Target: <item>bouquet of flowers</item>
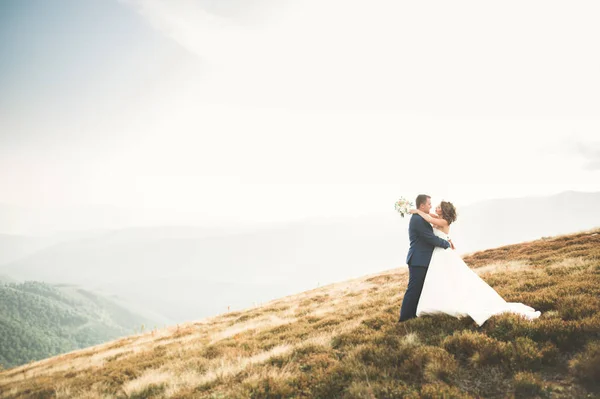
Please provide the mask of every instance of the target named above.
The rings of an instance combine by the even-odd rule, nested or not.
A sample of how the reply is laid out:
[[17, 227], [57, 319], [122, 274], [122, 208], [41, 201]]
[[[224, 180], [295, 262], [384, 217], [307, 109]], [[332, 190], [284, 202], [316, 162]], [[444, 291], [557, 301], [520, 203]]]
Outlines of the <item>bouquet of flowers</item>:
[[395, 202], [395, 210], [400, 213], [400, 214], [403, 218], [406, 214], [409, 214], [409, 210], [413, 208], [414, 208], [414, 204], [403, 197], [399, 197], [401, 198], [399, 200]]

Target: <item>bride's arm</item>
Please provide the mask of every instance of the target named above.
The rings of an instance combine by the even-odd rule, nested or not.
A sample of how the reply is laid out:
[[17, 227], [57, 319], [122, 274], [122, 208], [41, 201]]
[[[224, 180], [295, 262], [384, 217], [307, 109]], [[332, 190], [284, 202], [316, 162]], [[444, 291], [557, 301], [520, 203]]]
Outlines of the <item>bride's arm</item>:
[[421, 216], [428, 222], [432, 224], [440, 227], [444, 227], [448, 226], [448, 224], [446, 220], [441, 218], [433, 218], [431, 215], [416, 209], [412, 209], [411, 208], [410, 213], [417, 213]]

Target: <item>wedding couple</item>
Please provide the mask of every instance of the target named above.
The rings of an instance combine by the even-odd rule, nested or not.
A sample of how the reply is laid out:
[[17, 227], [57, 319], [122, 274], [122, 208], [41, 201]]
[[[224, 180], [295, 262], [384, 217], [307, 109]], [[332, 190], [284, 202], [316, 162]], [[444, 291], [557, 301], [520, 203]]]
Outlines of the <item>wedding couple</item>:
[[400, 322], [423, 315], [441, 313], [457, 317], [469, 316], [480, 326], [493, 315], [508, 312], [519, 314], [531, 320], [539, 317], [541, 313], [530, 307], [520, 303], [508, 303], [490, 286], [473, 271], [466, 264], [456, 252], [449, 236], [450, 225], [457, 219], [456, 210], [452, 203], [443, 201], [436, 207], [435, 212], [430, 214], [431, 206], [431, 198], [427, 195], [419, 195], [416, 199], [416, 209], [411, 210], [412, 215], [409, 226], [410, 246], [406, 261], [409, 268], [409, 283], [401, 307]]

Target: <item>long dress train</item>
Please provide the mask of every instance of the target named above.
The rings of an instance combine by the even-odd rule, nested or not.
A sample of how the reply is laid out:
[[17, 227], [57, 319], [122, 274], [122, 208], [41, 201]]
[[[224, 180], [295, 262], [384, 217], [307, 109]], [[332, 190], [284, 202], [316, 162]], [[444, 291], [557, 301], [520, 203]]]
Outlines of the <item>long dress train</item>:
[[[508, 312], [519, 314], [531, 320], [538, 318], [541, 312], [521, 303], [506, 302], [500, 295], [471, 269], [454, 250], [436, 247], [433, 252], [417, 308], [417, 317], [427, 314], [445, 313], [457, 317], [469, 316], [480, 326], [493, 315]], [[434, 234], [446, 240], [448, 235], [434, 227]]]

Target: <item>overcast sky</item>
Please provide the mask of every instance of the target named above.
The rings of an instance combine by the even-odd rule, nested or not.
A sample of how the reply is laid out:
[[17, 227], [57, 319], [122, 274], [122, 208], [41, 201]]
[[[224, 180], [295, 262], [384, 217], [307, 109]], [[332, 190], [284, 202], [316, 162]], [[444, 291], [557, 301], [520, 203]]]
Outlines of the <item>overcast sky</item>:
[[98, 204], [195, 212], [210, 221], [279, 221], [311, 217], [388, 212], [397, 197], [428, 193], [463, 205], [488, 198], [554, 194], [566, 190], [600, 191], [600, 12], [597, 1], [412, 2], [396, 1], [140, 0], [122, 1], [100, 0], [2, 0], [0, 12], [0, 203], [47, 207]]

